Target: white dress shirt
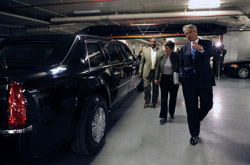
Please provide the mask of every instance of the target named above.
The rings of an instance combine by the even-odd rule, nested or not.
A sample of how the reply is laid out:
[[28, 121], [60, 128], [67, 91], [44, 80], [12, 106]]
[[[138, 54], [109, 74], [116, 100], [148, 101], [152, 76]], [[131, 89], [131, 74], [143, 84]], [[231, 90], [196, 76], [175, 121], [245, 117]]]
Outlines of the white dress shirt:
[[156, 53], [156, 48], [153, 49], [151, 46], [151, 69], [155, 69]]

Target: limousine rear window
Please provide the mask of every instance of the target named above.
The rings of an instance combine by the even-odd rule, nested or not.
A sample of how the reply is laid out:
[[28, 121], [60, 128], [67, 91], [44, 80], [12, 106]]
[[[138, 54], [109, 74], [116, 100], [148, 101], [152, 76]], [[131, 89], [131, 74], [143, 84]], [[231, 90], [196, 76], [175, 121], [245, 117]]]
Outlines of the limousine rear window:
[[108, 42], [105, 46], [106, 49], [113, 63], [118, 63], [123, 61], [123, 59], [117, 51], [114, 45], [109, 43]]
[[6, 62], [7, 66], [16, 65], [20, 64], [21, 65], [30, 65], [34, 66], [47, 65], [52, 65], [58, 63], [63, 60], [66, 54], [67, 54], [67, 50], [69, 49], [70, 45], [62, 45], [56, 42], [24, 42], [20, 43], [13, 43], [5, 45], [0, 51], [0, 59], [4, 58]]
[[88, 43], [87, 45], [88, 53], [90, 61], [90, 65], [91, 67], [104, 66], [105, 64], [105, 60], [102, 53], [101, 52], [100, 48], [99, 48], [98, 44], [94, 43]]

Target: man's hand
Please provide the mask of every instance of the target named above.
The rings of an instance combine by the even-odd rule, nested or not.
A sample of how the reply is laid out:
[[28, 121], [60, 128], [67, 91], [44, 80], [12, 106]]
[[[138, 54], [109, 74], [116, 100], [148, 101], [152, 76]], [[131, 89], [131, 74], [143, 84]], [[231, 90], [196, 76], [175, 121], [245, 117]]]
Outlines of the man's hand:
[[196, 50], [200, 50], [201, 48], [201, 47], [197, 42], [193, 42], [193, 43], [192, 47]]
[[142, 75], [140, 72], [139, 75], [140, 79]]
[[157, 80], [155, 80], [155, 84], [158, 85], [159, 81]]

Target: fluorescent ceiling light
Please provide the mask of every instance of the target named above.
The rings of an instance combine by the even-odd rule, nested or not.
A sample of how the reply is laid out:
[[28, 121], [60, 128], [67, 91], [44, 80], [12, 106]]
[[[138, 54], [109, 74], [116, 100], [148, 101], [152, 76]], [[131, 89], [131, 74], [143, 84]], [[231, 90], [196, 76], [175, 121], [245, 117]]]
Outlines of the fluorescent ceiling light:
[[74, 14], [88, 14], [99, 13], [102, 11], [98, 10], [85, 10], [83, 11], [74, 11]]
[[220, 0], [190, 0], [189, 3], [189, 4], [188, 8], [192, 9], [196, 9], [211, 8], [216, 8], [220, 7]]

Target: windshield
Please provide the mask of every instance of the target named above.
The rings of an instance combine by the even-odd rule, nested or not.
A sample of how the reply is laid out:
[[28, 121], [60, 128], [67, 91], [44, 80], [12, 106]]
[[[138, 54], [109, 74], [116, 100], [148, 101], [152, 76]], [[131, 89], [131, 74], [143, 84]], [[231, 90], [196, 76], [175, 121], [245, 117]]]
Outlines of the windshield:
[[59, 45], [59, 43], [55, 42], [23, 42], [21, 43], [15, 43], [7, 44], [3, 47], [1, 48], [0, 53], [0, 63], [2, 63], [2, 65], [4, 60], [5, 60], [7, 66], [12, 65], [24, 65], [33, 66], [50, 65], [57, 64], [61, 62], [65, 57], [66, 56], [69, 49], [70, 45]]

